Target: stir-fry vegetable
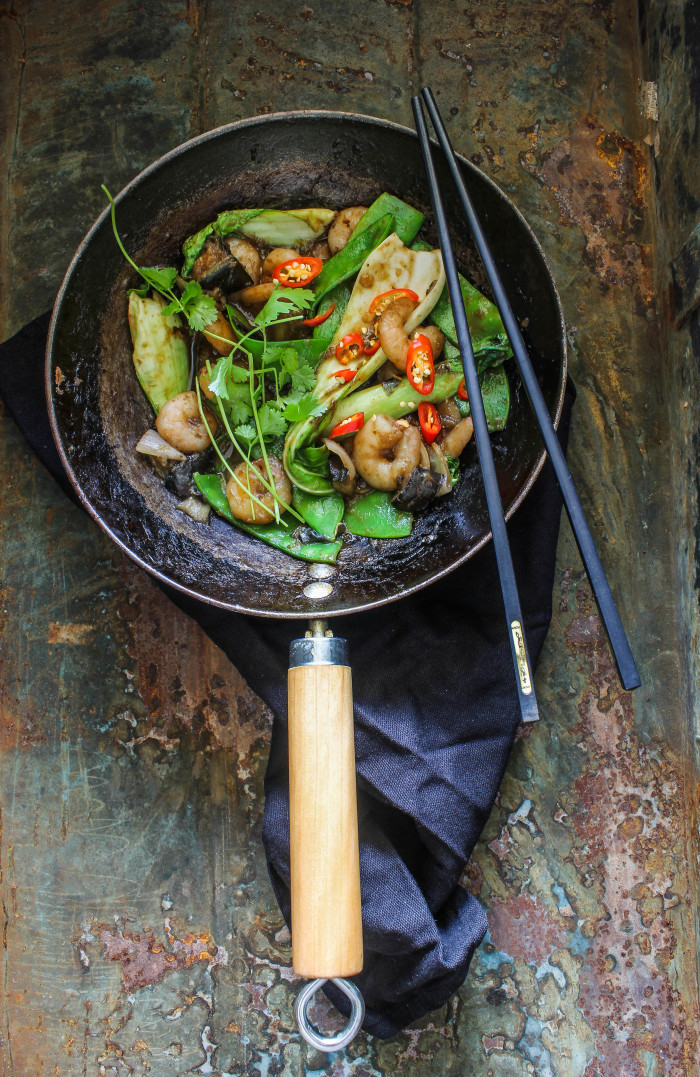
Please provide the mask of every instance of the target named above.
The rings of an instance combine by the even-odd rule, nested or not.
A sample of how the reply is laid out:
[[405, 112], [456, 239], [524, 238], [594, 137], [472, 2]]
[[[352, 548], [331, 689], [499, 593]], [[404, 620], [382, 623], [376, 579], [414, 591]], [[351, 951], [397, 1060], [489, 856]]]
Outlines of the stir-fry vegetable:
[[[459, 478], [459, 458], [473, 431], [440, 252], [416, 237], [424, 215], [386, 192], [368, 208], [287, 210], [229, 209], [184, 242], [182, 267], [140, 267], [133, 262], [117, 234], [114, 202], [109, 195], [116, 241], [144, 286], [130, 291], [129, 308], [136, 372], [159, 418], [136, 447], [143, 459], [151, 459], [183, 512], [204, 525], [210, 510], [253, 537], [300, 559], [334, 563], [341, 547], [340, 531], [373, 538], [401, 538], [411, 533], [413, 516], [450, 491]], [[509, 409], [508, 379], [501, 365], [511, 352], [494, 306], [463, 279], [462, 290], [477, 359], [489, 429], [503, 429]]]
[[166, 305], [158, 293], [151, 297], [143, 297], [132, 291], [129, 297], [128, 316], [133, 348], [133, 360], [138, 379], [156, 414], [168, 400], [187, 389], [189, 383], [190, 359], [184, 336], [182, 321], [178, 314], [162, 315]]

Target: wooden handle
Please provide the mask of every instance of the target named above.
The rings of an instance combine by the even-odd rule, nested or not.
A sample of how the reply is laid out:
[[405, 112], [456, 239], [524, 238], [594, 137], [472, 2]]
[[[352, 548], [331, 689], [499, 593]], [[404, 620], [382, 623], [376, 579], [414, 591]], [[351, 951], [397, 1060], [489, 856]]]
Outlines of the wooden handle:
[[296, 973], [305, 978], [326, 978], [352, 976], [362, 970], [363, 958], [351, 671], [347, 665], [305, 664], [289, 669], [289, 751], [292, 933], [293, 966]]

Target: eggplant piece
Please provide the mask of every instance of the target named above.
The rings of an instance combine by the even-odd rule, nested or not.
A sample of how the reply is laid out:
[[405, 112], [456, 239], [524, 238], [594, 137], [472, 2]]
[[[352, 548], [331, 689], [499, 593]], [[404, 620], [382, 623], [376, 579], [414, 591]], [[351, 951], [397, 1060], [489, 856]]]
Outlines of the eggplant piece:
[[202, 452], [188, 454], [185, 460], [170, 466], [164, 481], [165, 487], [179, 498], [184, 499], [191, 496], [198, 496], [200, 492], [194, 481], [193, 476], [195, 472], [205, 473], [214, 469], [215, 463], [215, 452], [212, 446]]
[[441, 474], [421, 466], [416, 466], [404, 485], [392, 498], [393, 504], [414, 514], [422, 512], [436, 496], [444, 480]]
[[210, 236], [206, 241], [202, 250], [192, 268], [192, 278], [198, 281], [204, 290], [212, 290], [218, 287], [225, 294], [230, 294], [250, 286], [254, 283], [244, 266], [231, 253], [227, 246], [219, 236]]

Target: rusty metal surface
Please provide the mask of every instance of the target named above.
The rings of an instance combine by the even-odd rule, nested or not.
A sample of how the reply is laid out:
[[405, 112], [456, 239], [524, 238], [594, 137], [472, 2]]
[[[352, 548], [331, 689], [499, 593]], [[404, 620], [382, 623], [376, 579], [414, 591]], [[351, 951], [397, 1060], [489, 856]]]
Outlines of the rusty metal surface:
[[594, 1077], [685, 1077], [699, 1070], [694, 815], [697, 788], [691, 722], [696, 693], [697, 592], [692, 562], [697, 504], [697, 313], [674, 329], [667, 270], [697, 222], [697, 88], [690, 112], [686, 87], [694, 65], [691, 7], [652, 3], [643, 13], [641, 48], [635, 14], [622, 3], [372, 2], [338, 4], [110, 3], [36, 1], [0, 11], [0, 136], [7, 193], [0, 231], [3, 337], [48, 306], [72, 251], [102, 205], [99, 182], [118, 187], [159, 153], [219, 123], [281, 107], [338, 107], [410, 122], [410, 92], [430, 81], [449, 116], [454, 143], [500, 184], [526, 215], [544, 246], [564, 301], [577, 399], [570, 463], [632, 637], [645, 686], [632, 696], [620, 693], [568, 527], [561, 534], [552, 628], [537, 677], [543, 720], [518, 740], [498, 802], [463, 881], [488, 908], [490, 930], [463, 988], [447, 1006], [389, 1042], [362, 1036], [341, 1056], [323, 1058], [301, 1046], [293, 1027], [289, 939], [271, 893], [259, 840], [269, 715], [223, 656], [59, 492], [4, 417], [1, 466], [0, 845], [4, 958], [0, 1061], [2, 1074], [218, 1074], [439, 1075]]

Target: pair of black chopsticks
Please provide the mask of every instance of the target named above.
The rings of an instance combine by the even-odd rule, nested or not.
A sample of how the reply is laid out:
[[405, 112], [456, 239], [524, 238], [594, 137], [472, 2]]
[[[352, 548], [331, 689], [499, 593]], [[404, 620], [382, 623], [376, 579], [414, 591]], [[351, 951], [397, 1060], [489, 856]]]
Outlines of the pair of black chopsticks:
[[[560, 487], [573, 532], [608, 634], [622, 684], [627, 691], [638, 687], [641, 682], [626, 635], [543, 396], [487, 240], [464, 182], [461, 170], [431, 90], [427, 86], [421, 93], [455, 184], [517, 362], [518, 367]], [[431, 195], [462, 360], [493, 537], [516, 675], [522, 720], [530, 723], [538, 718], [537, 704], [506, 527], [471, 340], [459, 283], [458, 272], [432, 156], [421, 96], [414, 96], [412, 105]]]

